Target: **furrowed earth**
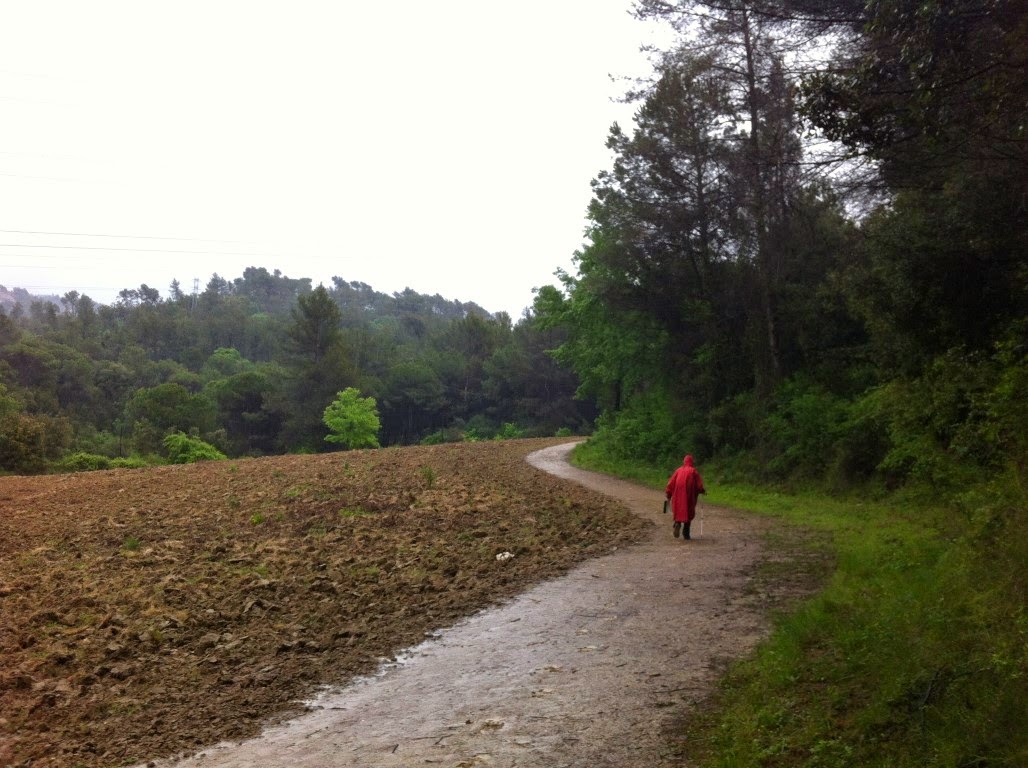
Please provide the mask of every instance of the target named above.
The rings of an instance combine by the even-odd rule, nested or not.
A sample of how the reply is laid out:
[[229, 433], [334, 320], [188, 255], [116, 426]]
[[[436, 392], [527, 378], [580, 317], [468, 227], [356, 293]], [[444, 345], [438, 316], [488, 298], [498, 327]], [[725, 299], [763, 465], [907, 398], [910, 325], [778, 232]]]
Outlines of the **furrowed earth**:
[[565, 440], [538, 439], [252, 459], [53, 476], [0, 478], [0, 766], [114, 766], [193, 751], [209, 743], [255, 736], [268, 721], [294, 716], [317, 688], [373, 672], [383, 660], [423, 640], [426, 634], [505, 599], [588, 558], [643, 539], [651, 525], [614, 500], [531, 467], [524, 459], [531, 452]]

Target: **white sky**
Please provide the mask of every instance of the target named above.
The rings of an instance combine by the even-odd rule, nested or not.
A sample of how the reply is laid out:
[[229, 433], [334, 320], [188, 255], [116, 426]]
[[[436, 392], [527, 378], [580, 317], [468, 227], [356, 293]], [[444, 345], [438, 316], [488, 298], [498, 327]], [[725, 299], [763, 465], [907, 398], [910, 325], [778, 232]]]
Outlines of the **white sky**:
[[646, 74], [651, 70], [638, 49], [651, 29], [628, 15], [632, 0], [237, 0], [89, 0], [0, 0], [0, 284], [41, 293], [81, 292], [104, 304], [113, 302], [119, 290], [146, 284], [165, 295], [174, 277], [188, 294], [198, 278], [201, 291], [213, 272], [232, 280], [251, 265], [330, 285], [332, 275], [365, 282], [385, 294], [409, 288], [520, 316], [538, 286], [556, 283], [555, 269], [571, 269], [571, 255], [582, 244], [591, 178], [611, 164], [604, 142], [611, 122], [629, 123], [634, 108], [611, 103], [627, 86], [610, 78]]

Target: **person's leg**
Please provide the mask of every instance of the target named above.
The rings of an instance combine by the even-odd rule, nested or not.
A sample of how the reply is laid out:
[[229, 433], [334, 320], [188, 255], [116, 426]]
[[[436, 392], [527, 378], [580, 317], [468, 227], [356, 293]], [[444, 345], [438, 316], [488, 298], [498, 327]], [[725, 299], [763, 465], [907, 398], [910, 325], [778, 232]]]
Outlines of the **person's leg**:
[[687, 522], [683, 524], [682, 533], [684, 539], [691, 539], [690, 532], [691, 522]]
[[675, 521], [673, 525], [673, 534], [675, 538], [678, 538], [680, 532], [681, 522]]

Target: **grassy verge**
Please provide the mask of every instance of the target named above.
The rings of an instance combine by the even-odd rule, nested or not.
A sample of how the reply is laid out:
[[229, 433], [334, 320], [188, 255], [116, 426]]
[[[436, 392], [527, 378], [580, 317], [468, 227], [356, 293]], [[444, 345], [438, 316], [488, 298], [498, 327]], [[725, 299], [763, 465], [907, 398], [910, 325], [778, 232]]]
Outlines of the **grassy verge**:
[[[822, 534], [809, 539], [821, 546], [828, 540], [835, 569], [818, 594], [777, 619], [773, 635], [754, 656], [732, 667], [715, 698], [689, 724], [675, 747], [678, 763], [705, 767], [816, 766], [825, 768], [935, 766], [1028, 766], [1028, 616], [1025, 611], [1028, 528], [1025, 523], [1024, 493], [1013, 476], [970, 490], [946, 508], [905, 497], [873, 502], [722, 484], [709, 477], [706, 502], [756, 511]], [[617, 465], [582, 448], [573, 457], [578, 465], [628, 477], [655, 487], [662, 486], [670, 470]]]

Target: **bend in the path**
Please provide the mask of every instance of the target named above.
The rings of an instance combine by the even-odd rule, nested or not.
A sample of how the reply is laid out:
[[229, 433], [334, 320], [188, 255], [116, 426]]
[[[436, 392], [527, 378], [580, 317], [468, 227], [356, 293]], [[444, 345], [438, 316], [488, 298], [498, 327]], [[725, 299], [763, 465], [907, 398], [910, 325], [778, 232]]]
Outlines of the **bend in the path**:
[[418, 765], [558, 768], [562, 766], [652, 768], [661, 764], [671, 718], [680, 718], [710, 691], [726, 660], [746, 654], [766, 631], [766, 619], [747, 587], [761, 551], [759, 519], [733, 511], [705, 508], [702, 537], [689, 542], [672, 538], [669, 519], [660, 513], [662, 493], [567, 465], [569, 442], [530, 455], [531, 464], [615, 497], [656, 524], [647, 541], [580, 565], [566, 575], [538, 585], [505, 604], [476, 614], [404, 654], [378, 675], [326, 693], [313, 702], [311, 713], [268, 730], [259, 738], [236, 745], [220, 745], [174, 765], [211, 767], [278, 766], [381, 768]]

